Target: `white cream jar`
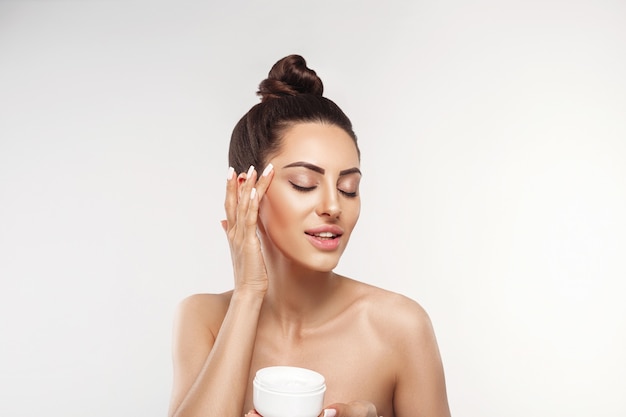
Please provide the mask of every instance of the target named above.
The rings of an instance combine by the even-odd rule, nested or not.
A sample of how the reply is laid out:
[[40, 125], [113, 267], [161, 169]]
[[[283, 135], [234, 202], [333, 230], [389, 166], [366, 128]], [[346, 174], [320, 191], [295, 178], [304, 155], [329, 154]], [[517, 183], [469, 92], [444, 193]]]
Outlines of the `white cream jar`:
[[316, 417], [321, 413], [326, 389], [324, 376], [310, 369], [286, 366], [274, 366], [261, 369], [257, 371], [253, 382], [253, 400], [254, 406], [258, 413], [264, 417]]

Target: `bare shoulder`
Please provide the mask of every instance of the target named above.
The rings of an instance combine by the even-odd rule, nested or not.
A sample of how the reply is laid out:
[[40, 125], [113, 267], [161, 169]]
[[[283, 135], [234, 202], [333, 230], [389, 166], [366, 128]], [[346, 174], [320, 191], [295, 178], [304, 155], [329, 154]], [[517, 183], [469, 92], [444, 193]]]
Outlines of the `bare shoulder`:
[[186, 324], [184, 325], [194, 327], [197, 329], [204, 329], [215, 335], [220, 327], [229, 305], [232, 295], [232, 291], [219, 294], [197, 294], [191, 295], [181, 300], [177, 308], [176, 319], [179, 325]]
[[429, 316], [423, 307], [416, 301], [404, 295], [358, 281], [347, 279], [352, 291], [356, 294], [362, 307], [372, 322], [388, 340], [399, 342], [403, 340], [409, 343], [415, 342], [415, 338], [431, 337], [432, 331], [432, 324]]
[[217, 313], [220, 311], [225, 311], [228, 307], [232, 295], [232, 291], [218, 294], [201, 293], [191, 295], [181, 300], [178, 307], [179, 311], [192, 312], [198, 314], [206, 314]]
[[180, 301], [177, 308], [173, 325], [172, 355], [173, 363], [173, 374], [172, 397], [170, 415], [173, 414], [174, 409], [182, 400], [188, 391], [212, 348], [230, 302], [231, 292], [220, 294], [197, 294], [189, 296]]
[[385, 353], [386, 365], [394, 374], [394, 383], [393, 406], [396, 416], [423, 416], [427, 415], [450, 416], [447, 398], [442, 361], [430, 317], [418, 302], [406, 296], [362, 283], [353, 286], [360, 295], [362, 305], [371, 327], [373, 337], [378, 338], [377, 346], [384, 346], [379, 350]]

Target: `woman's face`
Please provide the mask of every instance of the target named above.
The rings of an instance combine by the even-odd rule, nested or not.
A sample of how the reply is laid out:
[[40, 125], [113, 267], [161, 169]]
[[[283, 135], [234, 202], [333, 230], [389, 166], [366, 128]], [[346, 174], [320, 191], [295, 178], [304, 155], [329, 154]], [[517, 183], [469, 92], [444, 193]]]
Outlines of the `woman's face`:
[[288, 129], [284, 135], [280, 151], [270, 159], [275, 171], [274, 178], [261, 202], [259, 212], [259, 227], [266, 254], [272, 257], [277, 255], [313, 270], [330, 271], [336, 266], [360, 214], [359, 182], [361, 178], [359, 158], [354, 140], [340, 127], [318, 123], [299, 123]]

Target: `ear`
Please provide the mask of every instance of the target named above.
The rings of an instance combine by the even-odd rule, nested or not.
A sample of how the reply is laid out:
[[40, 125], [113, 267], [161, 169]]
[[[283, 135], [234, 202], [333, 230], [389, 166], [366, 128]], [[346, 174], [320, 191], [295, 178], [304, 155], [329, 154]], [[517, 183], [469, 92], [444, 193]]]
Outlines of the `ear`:
[[237, 178], [237, 185], [238, 197], [238, 201], [241, 197], [241, 194], [243, 186], [247, 178], [247, 173], [243, 172], [244, 173], [240, 173]]

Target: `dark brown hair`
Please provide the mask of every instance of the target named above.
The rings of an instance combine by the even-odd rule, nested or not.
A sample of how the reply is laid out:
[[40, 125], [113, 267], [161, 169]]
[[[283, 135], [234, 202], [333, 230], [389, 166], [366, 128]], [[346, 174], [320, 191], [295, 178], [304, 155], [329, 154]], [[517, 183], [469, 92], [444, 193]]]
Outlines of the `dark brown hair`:
[[314, 70], [308, 68], [304, 59], [298, 55], [290, 55], [278, 61], [271, 69], [267, 78], [260, 83], [258, 94], [261, 98], [261, 102], [252, 107], [239, 121], [232, 132], [229, 150], [229, 163], [238, 173], [245, 172], [252, 164], [258, 169], [263, 168], [268, 159], [279, 150], [282, 136], [288, 128], [297, 123], [308, 123], [313, 122], [330, 124], [340, 127], [353, 138], [357, 151], [360, 155], [355, 134], [350, 120], [334, 102], [322, 96], [323, 92], [323, 83]]

